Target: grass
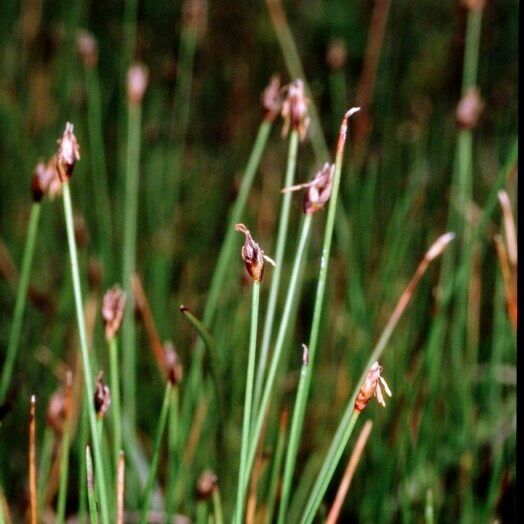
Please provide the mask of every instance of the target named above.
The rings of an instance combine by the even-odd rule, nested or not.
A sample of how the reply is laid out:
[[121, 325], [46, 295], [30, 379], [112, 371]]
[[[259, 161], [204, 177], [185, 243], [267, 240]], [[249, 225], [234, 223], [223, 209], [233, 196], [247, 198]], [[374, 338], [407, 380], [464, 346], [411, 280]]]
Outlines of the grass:
[[[517, 8], [508, 4], [474, 10], [427, 0], [416, 7], [382, 1], [369, 6], [335, 0], [312, 11], [305, 3], [269, 0], [249, 10], [238, 0], [223, 5], [202, 0], [184, 0], [183, 5], [132, 0], [121, 6], [91, 3], [69, 13], [65, 3], [4, 2], [0, 8], [0, 384], [0, 522], [43, 519], [117, 522], [183, 515], [199, 522], [460, 522], [514, 521], [516, 512], [516, 242], [518, 138], [517, 125]], [[62, 183], [63, 211], [56, 198], [33, 203], [27, 190], [35, 164], [56, 152], [55, 139], [72, 120], [82, 153], [71, 179]], [[281, 115], [259, 106], [260, 94], [275, 71], [285, 86], [299, 78], [304, 81], [310, 125], [305, 142], [299, 143], [300, 124], [283, 140]], [[235, 224], [248, 223], [256, 239], [278, 263], [254, 284], [245, 272]], [[331, 159], [336, 163], [329, 202], [314, 215], [303, 213], [306, 194], [280, 190], [302, 184]], [[393, 393], [385, 409], [370, 401], [362, 418], [353, 407], [369, 368], [378, 359]], [[101, 311], [103, 294], [118, 279], [128, 295], [121, 333], [106, 341]], [[456, 104], [473, 86], [478, 86], [485, 105], [477, 124], [466, 130], [455, 125]], [[71, 371], [75, 377], [60, 426], [49, 425], [46, 404]], [[142, 98], [127, 99], [125, 78], [131, 64], [147, 63], [150, 79]], [[109, 378], [112, 401], [107, 420], [95, 415], [93, 382], [99, 370]], [[88, 63], [74, 53], [74, 37], [86, 27], [98, 41], [98, 61]], [[364, 108], [350, 120], [346, 146], [337, 142], [344, 111], [364, 98]], [[338, 38], [348, 54], [336, 68], [326, 62], [326, 50]], [[197, 493], [198, 478], [209, 469], [218, 479], [207, 500]], [[164, 350], [176, 348], [177, 381], [166, 383]], [[428, 248], [448, 230], [457, 236], [442, 255]], [[32, 424], [27, 426], [27, 398], [38, 398]], [[353, 436], [374, 429], [365, 446]], [[298, 358], [305, 342], [306, 358]]]

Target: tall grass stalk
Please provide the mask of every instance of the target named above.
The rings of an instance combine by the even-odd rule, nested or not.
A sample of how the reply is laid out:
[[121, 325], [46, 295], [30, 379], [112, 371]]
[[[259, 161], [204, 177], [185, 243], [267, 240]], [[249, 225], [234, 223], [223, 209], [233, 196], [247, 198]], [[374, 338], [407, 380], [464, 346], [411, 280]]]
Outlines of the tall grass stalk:
[[[258, 407], [260, 400], [267, 363], [278, 297], [279, 293], [281, 276], [284, 263], [284, 256], [288, 230], [292, 196], [292, 192], [287, 192], [283, 194], [281, 209], [278, 224], [277, 241], [275, 249], [275, 262], [276, 266], [273, 272], [265, 318], [263, 335], [257, 370], [255, 386], [254, 403], [255, 409]], [[291, 187], [294, 183], [296, 168], [298, 147], [299, 141], [298, 131], [294, 129], [290, 133], [287, 164], [284, 183], [284, 187]]]
[[86, 474], [87, 488], [89, 511], [90, 516], [91, 524], [98, 524], [98, 513], [96, 500], [95, 485], [95, 479], [93, 470], [93, 466], [90, 448], [89, 446], [86, 446]]
[[120, 390], [118, 355], [118, 344], [116, 336], [113, 336], [108, 342], [109, 347], [110, 365], [112, 408], [113, 430], [113, 458], [116, 472], [118, 465], [120, 461], [120, 456], [122, 445], [122, 438]]
[[279, 514], [280, 521], [285, 518], [288, 500], [297, 453], [312, 376], [318, 341], [325, 290], [327, 282], [330, 252], [334, 227], [344, 150], [347, 132], [347, 126], [349, 117], [361, 108], [351, 108], [344, 116], [341, 124], [337, 146], [333, 184], [328, 210], [316, 293], [310, 337], [308, 346], [309, 352], [309, 363], [306, 369], [306, 376], [300, 382], [292, 418], [289, 441], [285, 462], [282, 491], [282, 499]]
[[246, 473], [244, 478], [242, 500], [248, 486], [250, 474], [254, 463], [256, 453], [264, 422], [266, 411], [268, 408], [279, 365], [289, 323], [302, 262], [312, 222], [312, 215], [308, 214], [303, 219], [292, 270], [287, 292], [286, 299], [271, 361], [263, 391], [260, 404], [257, 408], [256, 414], [253, 421], [250, 439], [249, 451], [247, 458]]
[[122, 278], [123, 288], [127, 297], [127, 301], [122, 328], [122, 352], [127, 356], [123, 361], [123, 397], [125, 401], [124, 409], [129, 420], [131, 429], [135, 427], [136, 413], [136, 332], [133, 312], [135, 300], [131, 285], [131, 278], [136, 268], [136, 248], [137, 226], [139, 175], [139, 166], [141, 135], [141, 104], [129, 102], [127, 156], [125, 188], [125, 199], [122, 268]]
[[36, 399], [35, 395], [32, 395], [30, 401], [29, 426], [29, 447], [28, 451], [29, 459], [29, 507], [30, 509], [29, 514], [30, 518], [29, 519], [31, 524], [37, 524], [38, 520], [37, 489], [36, 453]]
[[431, 262], [443, 252], [454, 237], [453, 233], [448, 233], [438, 238], [426, 253], [398, 301], [382, 333], [371, 354], [350, 398], [321, 468], [311, 491], [311, 495], [301, 520], [302, 524], [311, 523], [314, 518], [330, 482], [347, 443], [351, 435], [357, 419], [360, 412], [354, 409], [355, 401], [360, 387], [373, 363], [380, 358], [397, 324], [409, 303], [421, 279]]
[[176, 470], [179, 466], [179, 460], [180, 456], [178, 448], [179, 414], [179, 388], [177, 384], [172, 388], [169, 411], [168, 442], [168, 458], [167, 463], [168, 467], [166, 489], [166, 510], [168, 521], [171, 519], [175, 509], [175, 498], [174, 494], [176, 474]]
[[116, 514], [116, 520], [117, 524], [124, 524], [124, 508], [125, 494], [124, 490], [125, 486], [125, 459], [124, 452], [121, 450], [119, 454], [119, 457], [117, 469], [117, 486], [116, 490], [117, 496], [117, 501], [116, 505], [117, 509]]
[[100, 488], [100, 501], [102, 520], [103, 524], [109, 524], [109, 513], [103, 461], [100, 442], [97, 427], [95, 409], [92, 401], [94, 397], [93, 382], [85, 325], [85, 321], [83, 312], [82, 297], [75, 236], [74, 232], [73, 213], [69, 182], [65, 181], [62, 186], [65, 218], [70, 256], [71, 270], [73, 285], [78, 329], [84, 376], [84, 384], [86, 401], [97, 475], [97, 482]]
[[245, 503], [243, 486], [248, 475], [247, 464], [247, 459], [253, 403], [253, 394], [255, 371], [258, 322], [260, 290], [260, 281], [253, 281], [253, 287], [251, 313], [251, 323], [248, 362], [242, 426], [242, 435], [240, 461], [239, 473], [235, 514], [235, 523], [242, 524]]
[[213, 491], [212, 496], [213, 506], [214, 524], [224, 524], [223, 512], [222, 505], [221, 497], [219, 487], [218, 489], [218, 485]]
[[152, 458], [150, 464], [148, 476], [144, 491], [142, 508], [140, 520], [140, 524], [147, 524], [152, 497], [154, 485], [157, 473], [158, 465], [160, 457], [160, 450], [163, 436], [167, 421], [169, 409], [172, 384], [167, 380], [161, 411], [159, 417], [155, 439]]
[[18, 349], [24, 312], [25, 308], [35, 244], [38, 232], [38, 227], [41, 209], [41, 204], [35, 201], [32, 205], [23, 257], [20, 279], [18, 285], [14, 314], [10, 329], [7, 350], [0, 380], [0, 405], [4, 402], [6, 398]]

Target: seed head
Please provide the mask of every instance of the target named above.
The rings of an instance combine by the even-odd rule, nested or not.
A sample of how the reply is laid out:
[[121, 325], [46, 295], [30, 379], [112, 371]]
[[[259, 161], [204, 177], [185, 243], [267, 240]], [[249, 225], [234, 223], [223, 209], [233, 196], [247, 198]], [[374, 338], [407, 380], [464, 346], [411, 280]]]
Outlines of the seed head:
[[467, 9], [472, 11], [484, 9], [486, 1], [487, 0], [462, 0], [463, 5]]
[[43, 162], [39, 162], [36, 166], [33, 175], [31, 183], [31, 189], [32, 197], [34, 202], [40, 202], [44, 196], [48, 191], [53, 177], [55, 173], [53, 169], [47, 167]]
[[337, 38], [332, 41], [329, 45], [326, 55], [326, 60], [330, 68], [334, 71], [338, 71], [344, 67], [347, 59], [347, 47], [343, 39]]
[[280, 112], [282, 108], [282, 98], [280, 90], [280, 77], [274, 74], [271, 78], [269, 83], [261, 94], [261, 103], [263, 112], [263, 116], [266, 121], [273, 122]]
[[55, 157], [57, 171], [61, 182], [65, 182], [71, 178], [76, 163], [80, 158], [80, 150], [79, 145], [73, 130], [73, 124], [67, 122], [62, 138], [58, 140], [59, 145], [59, 149]]
[[304, 82], [299, 79], [287, 85], [287, 95], [282, 105], [281, 113], [284, 120], [284, 126], [282, 130], [282, 136], [286, 137], [291, 127], [298, 132], [300, 140], [303, 141], [306, 137], [310, 121], [308, 114], [308, 100], [304, 92]]
[[484, 103], [481, 98], [479, 89], [476, 87], [471, 87], [462, 98], [457, 106], [456, 113], [456, 121], [458, 126], [462, 129], [472, 129], [476, 127], [483, 109]]
[[255, 282], [260, 282], [263, 277], [265, 259], [274, 266], [275, 264], [273, 260], [265, 255], [259, 244], [254, 241], [250, 233], [250, 232], [244, 224], [235, 224], [235, 230], [245, 234], [245, 241], [241, 252], [247, 271]]
[[365, 408], [371, 398], [375, 396], [380, 404], [385, 408], [385, 403], [381, 388], [381, 383], [387, 395], [391, 398], [392, 394], [385, 380], [381, 375], [383, 367], [376, 361], [369, 370], [366, 378], [361, 386], [354, 405], [354, 410], [360, 412]]
[[176, 385], [180, 383], [182, 379], [183, 375], [183, 369], [177, 352], [174, 345], [171, 341], [164, 342], [164, 358], [167, 375], [168, 379], [172, 385]]
[[141, 64], [134, 64], [129, 69], [127, 75], [127, 87], [128, 99], [131, 104], [137, 105], [141, 103], [148, 83], [149, 73], [147, 67]]
[[61, 388], [54, 392], [49, 401], [47, 410], [46, 419], [48, 425], [58, 434], [62, 433], [66, 417], [66, 397], [64, 389]]
[[118, 332], [120, 328], [124, 312], [126, 300], [125, 292], [117, 285], [115, 285], [104, 294], [103, 301], [102, 314], [105, 325], [105, 336], [108, 341], [112, 339]]
[[197, 498], [200, 500], [205, 500], [210, 497], [217, 486], [217, 477], [215, 473], [210, 470], [205, 470], [200, 476], [197, 482]]
[[208, 12], [207, 0], [185, 0], [182, 7], [183, 25], [188, 28], [198, 33], [203, 31], [207, 23], [207, 10]]
[[304, 197], [303, 206], [303, 210], [305, 214], [312, 214], [324, 208], [331, 195], [333, 179], [335, 170], [335, 165], [326, 162], [322, 168], [318, 171], [310, 182], [289, 187], [282, 190], [282, 192], [294, 191], [305, 188], [307, 189]]
[[98, 61], [98, 44], [96, 38], [88, 31], [83, 29], [78, 32], [77, 39], [77, 50], [79, 54], [83, 61], [86, 68], [96, 68]]
[[101, 370], [97, 378], [95, 388], [94, 399], [94, 403], [96, 414], [99, 419], [103, 418], [107, 412], [110, 406], [111, 402], [111, 396], [109, 387], [105, 383], [103, 379], [103, 373]]

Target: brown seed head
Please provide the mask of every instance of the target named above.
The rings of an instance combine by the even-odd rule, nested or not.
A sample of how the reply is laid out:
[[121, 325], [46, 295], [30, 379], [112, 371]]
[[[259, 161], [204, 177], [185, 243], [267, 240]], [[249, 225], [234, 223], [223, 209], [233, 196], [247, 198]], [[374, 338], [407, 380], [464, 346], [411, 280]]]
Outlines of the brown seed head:
[[117, 285], [115, 285], [104, 294], [103, 301], [102, 314], [105, 325], [105, 335], [107, 340], [111, 340], [118, 332], [120, 328], [124, 312], [126, 300], [125, 292]]
[[472, 129], [476, 127], [484, 107], [484, 103], [481, 98], [479, 89], [477, 87], [473, 87], [467, 91], [467, 92], [462, 98], [457, 106], [456, 113], [456, 121], [458, 126], [462, 129]]
[[197, 498], [200, 500], [205, 500], [210, 497], [217, 486], [217, 477], [215, 473], [210, 470], [205, 470], [200, 476], [197, 482]]
[[75, 240], [79, 248], [85, 247], [89, 244], [90, 238], [89, 232], [87, 226], [85, 219], [82, 214], [76, 212], [74, 215], [74, 230]]
[[485, 6], [486, 0], [462, 0], [462, 2], [465, 8], [472, 11], [485, 9], [484, 8]]
[[328, 48], [326, 55], [326, 60], [329, 66], [333, 71], [337, 71], [341, 69], [345, 66], [347, 58], [347, 47], [343, 39], [338, 38], [331, 41]]
[[110, 406], [111, 402], [111, 396], [109, 387], [105, 383], [103, 379], [103, 373], [104, 372], [100, 371], [97, 378], [95, 388], [94, 399], [94, 403], [96, 414], [99, 419], [104, 417], [108, 410]]
[[235, 224], [235, 230], [245, 234], [245, 241], [241, 253], [247, 270], [252, 279], [256, 282], [260, 282], [263, 278], [264, 266], [265, 260], [272, 260], [265, 256], [263, 251], [260, 247], [259, 244], [254, 241], [250, 233], [250, 232], [244, 224]]
[[183, 375], [183, 369], [177, 352], [174, 345], [171, 341], [164, 342], [164, 357], [166, 370], [168, 379], [172, 385], [176, 385], [180, 383], [182, 379]]
[[306, 137], [310, 121], [308, 114], [308, 101], [304, 91], [304, 82], [299, 79], [287, 85], [287, 95], [282, 105], [281, 113], [284, 120], [284, 126], [282, 130], [282, 136], [286, 137], [291, 127], [298, 132], [300, 140], [303, 141]]
[[48, 169], [43, 162], [39, 162], [36, 166], [33, 175], [31, 183], [31, 189], [32, 197], [34, 202], [40, 202], [46, 193], [48, 192], [51, 181], [54, 175], [53, 169]]
[[141, 103], [148, 83], [149, 73], [147, 67], [141, 64], [134, 64], [129, 69], [127, 75], [127, 87], [128, 99], [131, 104], [137, 105]]
[[67, 122], [62, 138], [58, 140], [59, 146], [59, 150], [55, 156], [56, 168], [61, 182], [64, 182], [70, 179], [73, 173], [74, 167], [77, 161], [80, 160], [80, 148], [73, 129], [73, 124]]
[[95, 256], [92, 256], [88, 259], [87, 268], [88, 284], [90, 289], [95, 290], [99, 289], [101, 285], [103, 277], [103, 266], [101, 260]]
[[385, 408], [385, 401], [382, 392], [381, 385], [383, 386], [386, 393], [390, 398], [392, 394], [387, 384], [381, 374], [383, 368], [376, 361], [369, 370], [366, 378], [361, 386], [354, 405], [354, 410], [360, 412], [365, 408], [371, 398], [375, 396], [380, 404]]
[[98, 61], [98, 44], [96, 38], [88, 31], [83, 29], [78, 31], [77, 38], [77, 50], [79, 54], [83, 61], [86, 68], [96, 68]]
[[274, 74], [271, 78], [269, 83], [261, 94], [261, 102], [263, 113], [263, 117], [266, 121], [273, 122], [280, 112], [282, 108], [282, 98], [280, 90], [280, 77]]
[[47, 424], [59, 435], [63, 430], [66, 417], [66, 407], [67, 405], [65, 392], [64, 388], [59, 388], [50, 398], [48, 405], [46, 417]]
[[199, 33], [203, 31], [207, 24], [207, 13], [208, 11], [207, 0], [185, 0], [182, 7], [183, 26]]

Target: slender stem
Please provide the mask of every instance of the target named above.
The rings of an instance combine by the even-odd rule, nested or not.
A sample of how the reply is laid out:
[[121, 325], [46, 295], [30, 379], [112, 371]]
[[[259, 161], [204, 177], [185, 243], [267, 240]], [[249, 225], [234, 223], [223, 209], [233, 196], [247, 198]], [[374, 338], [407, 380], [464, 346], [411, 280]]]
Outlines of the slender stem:
[[146, 524], [148, 520], [148, 515], [152, 497], [154, 484], [157, 472], [160, 455], [160, 451], [162, 439], [166, 424], [169, 409], [171, 388], [172, 386], [171, 382], [167, 381], [164, 396], [163, 402], [159, 418], [153, 451], [153, 454], [144, 493], [142, 511], [140, 520], [140, 524]]
[[45, 500], [45, 489], [47, 484], [53, 455], [54, 441], [55, 441], [54, 430], [47, 425], [44, 430], [43, 441], [41, 445], [40, 458], [38, 469], [38, 506], [42, 508]]
[[97, 429], [96, 416], [93, 402], [94, 394], [92, 380], [92, 375], [82, 303], [82, 296], [79, 273], [78, 260], [74, 230], [72, 205], [69, 184], [67, 180], [63, 185], [63, 197], [65, 218], [69, 248], [70, 253], [71, 271], [72, 276], [77, 320], [84, 375], [85, 390], [89, 421], [97, 475], [97, 479], [100, 489], [100, 501], [102, 518], [103, 524], [109, 524], [109, 513], [103, 461], [99, 437]]
[[30, 524], [37, 524], [38, 517], [37, 500], [37, 484], [36, 461], [36, 421], [35, 417], [36, 405], [36, 399], [35, 395], [32, 395], [30, 401], [29, 433], [29, 484], [30, 506]]
[[[284, 263], [284, 255], [288, 229], [291, 204], [293, 194], [287, 191], [283, 196], [278, 229], [275, 253], [275, 266], [272, 276], [269, 298], [265, 316], [263, 336], [257, 371], [254, 401], [254, 407], [258, 406], [260, 399], [267, 362], [272, 333], [282, 271]], [[285, 176], [284, 187], [289, 187], [293, 185], [295, 176], [298, 146], [298, 132], [293, 129], [290, 136], [289, 145], [286, 174]]]
[[247, 477], [246, 464], [249, 443], [251, 415], [253, 404], [253, 391], [255, 368], [259, 305], [260, 289], [260, 281], [254, 281], [253, 288], [251, 314], [251, 324], [248, 363], [246, 382], [246, 391], [245, 396], [242, 429], [242, 436], [241, 453], [237, 494], [235, 520], [237, 524], [241, 524], [244, 510], [244, 497], [243, 486], [246, 475]]
[[[207, 300], [202, 319], [204, 325], [210, 328], [215, 316], [218, 307], [220, 294], [224, 286], [234, 252], [236, 235], [234, 225], [240, 222], [263, 153], [266, 146], [272, 125], [272, 121], [264, 120], [259, 127], [253, 148], [246, 166], [237, 197], [229, 215], [226, 231], [226, 235], [221, 248], [210, 285]], [[199, 390], [204, 352], [204, 343], [200, 338], [196, 345], [186, 384], [181, 416], [182, 421], [181, 428], [189, 427], [196, 395]]]
[[2, 404], [5, 400], [9, 386], [18, 348], [29, 283], [32, 262], [37, 234], [41, 207], [41, 203], [35, 202], [32, 205], [22, 264], [20, 280], [18, 286], [14, 314], [9, 333], [8, 345], [1, 376], [0, 383], [0, 404]]
[[[288, 411], [284, 410], [281, 415], [277, 440], [270, 478], [268, 494], [268, 507], [266, 517], [266, 523], [271, 524], [273, 521], [274, 511], [276, 503], [278, 489], [278, 485], [280, 473], [284, 456], [285, 443], [286, 433], [288, 425]], [[303, 377], [304, 373], [301, 373], [301, 377]]]
[[95, 487], [95, 481], [94, 477], [92, 460], [91, 456], [90, 447], [86, 445], [86, 471], [87, 489], [90, 518], [92, 524], [98, 524], [98, 515], [96, 502]]
[[217, 485], [212, 494], [214, 519], [214, 524], [223, 524], [224, 522], [222, 505], [220, 491]]
[[251, 439], [247, 462], [246, 473], [243, 485], [243, 490], [247, 490], [247, 485], [251, 470], [253, 466], [258, 442], [260, 438], [265, 417], [265, 413], [268, 407], [280, 361], [289, 322], [302, 261], [310, 230], [313, 216], [309, 214], [304, 217], [298, 243], [284, 307], [270, 366], [264, 388], [260, 405], [254, 419], [253, 429], [251, 433]]
[[119, 456], [117, 471], [117, 518], [116, 520], [117, 524], [124, 524], [124, 499], [125, 477], [125, 460], [124, 453], [121, 449]]
[[198, 524], [207, 524], [208, 512], [208, 507], [207, 500], [201, 500], [197, 502], [196, 511], [196, 516], [195, 523]]
[[136, 248], [138, 201], [140, 144], [141, 104], [129, 103], [127, 159], [125, 198], [123, 249], [123, 272], [122, 277], [123, 287], [128, 298], [122, 328], [122, 350], [126, 357], [123, 361], [123, 391], [126, 404], [124, 408], [129, 419], [131, 428], [135, 428], [136, 410], [136, 341], [135, 324], [133, 316], [134, 306], [134, 297], [131, 286], [131, 277], [135, 271], [136, 261]]
[[174, 386], [171, 394], [169, 414], [168, 441], [168, 460], [167, 462], [168, 468], [166, 494], [166, 506], [167, 520], [170, 521], [175, 510], [175, 499], [174, 492], [176, 476], [176, 469], [178, 466], [178, 460], [179, 456], [178, 451], [177, 440], [179, 429], [179, 390], [178, 386]]
[[85, 454], [85, 450], [88, 443], [89, 424], [86, 401], [85, 397], [81, 400], [82, 406], [82, 410], [81, 414], [80, 427], [78, 439], [79, 443], [79, 462], [80, 466], [79, 471], [79, 488], [78, 493], [79, 503], [79, 514], [80, 522], [84, 524], [86, 514], [88, 510], [87, 491], [87, 478]]
[[109, 346], [110, 360], [111, 388], [113, 424], [113, 450], [115, 469], [117, 470], [120, 459], [120, 455], [122, 446], [121, 427], [121, 414], [120, 391], [119, 371], [118, 362], [118, 347], [116, 337], [112, 337], [108, 342]]
[[347, 121], [351, 113], [347, 112], [342, 121], [337, 148], [333, 186], [328, 209], [316, 294], [310, 337], [308, 346], [309, 354], [309, 361], [304, 379], [300, 382], [293, 414], [288, 447], [285, 463], [283, 482], [283, 495], [279, 513], [281, 519], [285, 518], [292, 477], [295, 466], [299, 440], [302, 430], [306, 406], [311, 382], [321, 323], [323, 304], [328, 273], [329, 259], [334, 227], [343, 158], [347, 129]]

